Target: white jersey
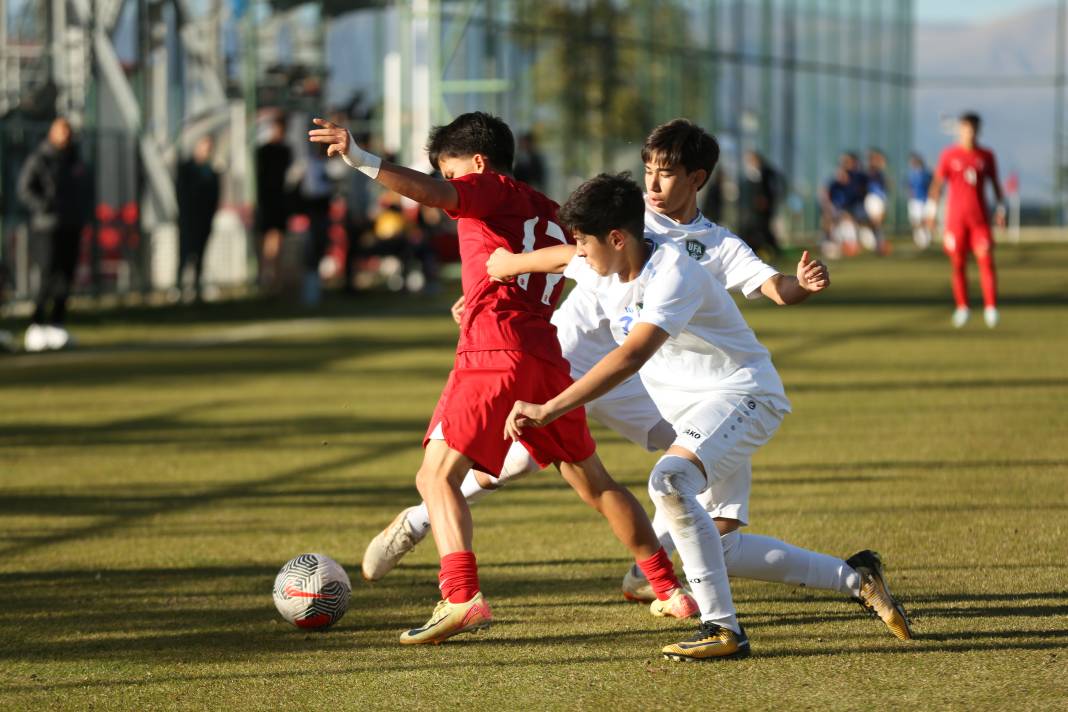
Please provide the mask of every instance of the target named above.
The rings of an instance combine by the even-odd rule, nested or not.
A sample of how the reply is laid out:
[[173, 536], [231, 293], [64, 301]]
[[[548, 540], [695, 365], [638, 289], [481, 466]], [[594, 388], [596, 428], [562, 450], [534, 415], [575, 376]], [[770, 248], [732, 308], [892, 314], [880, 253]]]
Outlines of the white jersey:
[[641, 379], [659, 410], [669, 422], [677, 422], [694, 408], [716, 397], [742, 395], [757, 398], [773, 409], [788, 413], [790, 406], [768, 352], [758, 341], [724, 286], [694, 260], [673, 240], [649, 231], [645, 237], [654, 250], [638, 277], [628, 282], [621, 282], [617, 276], [600, 277], [579, 255], [570, 262], [564, 274], [578, 283], [578, 288], [591, 291], [607, 319], [615, 342], [621, 345], [636, 323], [649, 323], [666, 331], [670, 338], [640, 370]]
[[[646, 230], [672, 239], [691, 255], [718, 281], [730, 290], [739, 289], [749, 299], [760, 297], [760, 286], [779, 272], [758, 258], [745, 242], [725, 228], [712, 222], [699, 213], [691, 223], [682, 225], [647, 207], [645, 214]], [[550, 319], [556, 327], [563, 354], [570, 364], [572, 376], [576, 380], [616, 347], [607, 320], [594, 295], [579, 284], [568, 294]]]
[[740, 290], [748, 300], [761, 297], [760, 289], [768, 279], [777, 275], [778, 271], [761, 260], [743, 240], [725, 228], [710, 221], [700, 213], [689, 224], [681, 224], [649, 208], [645, 212], [645, 231], [670, 238], [701, 264], [715, 278], [729, 290]]

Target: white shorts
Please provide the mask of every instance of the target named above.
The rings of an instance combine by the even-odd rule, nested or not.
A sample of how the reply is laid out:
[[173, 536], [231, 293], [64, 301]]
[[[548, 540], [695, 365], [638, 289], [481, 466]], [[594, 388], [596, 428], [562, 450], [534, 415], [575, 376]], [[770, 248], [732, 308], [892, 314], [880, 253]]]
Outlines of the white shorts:
[[908, 213], [911, 226], [917, 227], [922, 225], [925, 217], [926, 201], [913, 198], [908, 200]]
[[618, 433], [625, 438], [650, 451], [655, 451], [656, 447], [649, 447], [649, 432], [664, 419], [649, 395], [640, 378], [635, 375], [609, 392], [586, 405], [587, 415], [602, 425]]
[[708, 480], [708, 487], [698, 498], [702, 506], [714, 517], [740, 520], [743, 525], [748, 523], [752, 472], [751, 459], [754, 452], [771, 439], [783, 420], [784, 413], [768, 406], [753, 397], [736, 395], [726, 395], [705, 402], [692, 409], [674, 425], [678, 436], [673, 444], [696, 454], [703, 464]]
[[882, 220], [886, 213], [887, 202], [884, 197], [876, 193], [869, 193], [864, 200], [864, 209], [868, 217], [873, 221], [877, 223]]

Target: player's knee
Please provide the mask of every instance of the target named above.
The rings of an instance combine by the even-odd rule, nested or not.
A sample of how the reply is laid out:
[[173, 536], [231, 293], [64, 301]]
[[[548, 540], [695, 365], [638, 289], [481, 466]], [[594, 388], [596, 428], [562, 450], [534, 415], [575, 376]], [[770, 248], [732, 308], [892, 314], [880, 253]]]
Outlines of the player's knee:
[[416, 489], [425, 500], [438, 488], [448, 483], [447, 474], [432, 468], [421, 467], [416, 474]]
[[657, 463], [652, 470], [649, 481], [649, 495], [658, 508], [663, 508], [667, 516], [677, 516], [684, 508], [686, 499], [695, 498], [705, 487], [705, 478], [696, 464], [687, 459], [674, 455], [665, 455]]

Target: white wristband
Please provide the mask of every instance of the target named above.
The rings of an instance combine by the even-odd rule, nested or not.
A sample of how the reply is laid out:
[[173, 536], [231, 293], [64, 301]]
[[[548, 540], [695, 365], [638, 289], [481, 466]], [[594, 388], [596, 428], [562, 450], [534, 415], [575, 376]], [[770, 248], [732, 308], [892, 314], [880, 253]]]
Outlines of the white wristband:
[[349, 132], [349, 148], [347, 153], [342, 155], [343, 161], [352, 168], [360, 171], [372, 179], [376, 179], [379, 173], [381, 164], [381, 158], [360, 148]]
[[925, 203], [924, 208], [924, 214], [926, 218], [932, 219], [937, 216], [938, 207], [938, 203], [932, 199], [928, 199]]

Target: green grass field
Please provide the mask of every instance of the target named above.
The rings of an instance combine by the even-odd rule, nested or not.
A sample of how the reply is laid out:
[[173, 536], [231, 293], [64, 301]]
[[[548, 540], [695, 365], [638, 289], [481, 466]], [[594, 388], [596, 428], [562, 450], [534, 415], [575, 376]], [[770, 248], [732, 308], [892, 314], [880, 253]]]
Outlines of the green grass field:
[[[890, 581], [912, 615], [917, 640], [900, 643], [852, 603], [835, 595], [738, 580], [733, 590], [755, 654], [746, 661], [688, 666], [660, 659], [659, 646], [691, 634], [691, 624], [656, 619], [617, 593], [628, 558], [602, 522], [549, 471], [529, 478], [474, 508], [482, 582], [498, 620], [492, 630], [435, 647], [401, 648], [398, 632], [425, 619], [436, 600], [436, 556], [429, 539], [386, 579], [373, 585], [359, 579], [358, 563], [366, 543], [401, 508], [418, 501], [413, 483], [423, 429], [451, 363], [456, 331], [446, 311], [452, 292], [434, 300], [376, 297], [328, 304], [321, 315], [253, 302], [191, 308], [79, 314], [71, 325], [83, 347], [70, 353], [0, 357], [0, 708], [7, 709], [687, 709], [1067, 709], [1068, 693], [1068, 247], [1033, 245], [999, 252], [1004, 301], [1002, 327], [989, 332], [977, 317], [961, 332], [949, 327], [948, 267], [941, 254], [835, 263], [833, 291], [797, 308], [749, 302], [742, 309], [775, 358], [795, 407], [777, 436], [756, 458], [751, 530], [842, 556], [868, 546], [882, 552]], [[281, 622], [271, 602], [271, 583], [282, 562], [303, 551], [324, 551], [344, 564], [355, 582], [350, 611], [330, 633], [308, 634]], [[646, 501], [645, 478], [656, 457], [595, 429], [607, 467]]]

